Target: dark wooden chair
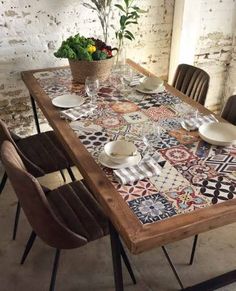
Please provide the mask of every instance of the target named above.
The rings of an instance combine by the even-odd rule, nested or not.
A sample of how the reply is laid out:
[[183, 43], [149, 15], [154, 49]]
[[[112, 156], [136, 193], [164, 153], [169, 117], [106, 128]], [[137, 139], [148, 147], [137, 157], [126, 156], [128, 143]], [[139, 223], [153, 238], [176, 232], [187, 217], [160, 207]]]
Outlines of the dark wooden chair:
[[197, 102], [203, 105], [204, 105], [206, 98], [208, 90], [210, 77], [209, 76], [205, 71], [199, 68], [186, 64], [180, 64], [177, 68], [172, 85], [174, 87]]
[[[53, 190], [42, 188], [37, 179], [28, 173], [23, 163], [14, 146], [8, 141], [4, 141], [1, 150], [1, 157], [7, 173], [24, 212], [33, 230], [32, 232], [21, 261], [21, 264], [23, 264], [34, 242], [37, 235], [48, 245], [56, 249], [50, 285], [50, 291], [54, 290], [58, 265], [59, 263], [60, 253], [62, 249], [71, 249], [80, 247], [92, 241], [96, 240], [105, 236], [109, 233], [108, 222], [100, 206], [97, 201], [91, 193], [86, 187], [82, 181], [75, 181]], [[131, 266], [119, 239], [120, 247], [120, 251], [134, 284], [136, 281]]]
[[[221, 114], [221, 117], [228, 121], [230, 123], [234, 125], [236, 125], [236, 95], [233, 95], [228, 98], [227, 102], [226, 102]], [[189, 264], [192, 265], [194, 260], [195, 253], [198, 239], [198, 235], [195, 235], [191, 252], [190, 260]]]
[[236, 125], [236, 95], [234, 95], [229, 97], [225, 105], [221, 114], [222, 119], [223, 118], [234, 125]]
[[[23, 138], [21, 138], [15, 134], [9, 131], [6, 124], [0, 119], [0, 147], [4, 140], [10, 141], [15, 147], [17, 151], [24, 163], [27, 169], [31, 174], [37, 178], [53, 172], [60, 171], [65, 182], [65, 177], [62, 170], [66, 168], [72, 180], [76, 180], [70, 167], [73, 166], [73, 163], [69, 156], [61, 144], [56, 137], [53, 131], [48, 131], [43, 133], [37, 134]], [[13, 234], [13, 239], [15, 239], [17, 231], [18, 222], [20, 213], [20, 205], [18, 202], [16, 213]], [[7, 179], [7, 174], [6, 171], [3, 175], [2, 180], [0, 186], [0, 194], [1, 194], [5, 186]]]

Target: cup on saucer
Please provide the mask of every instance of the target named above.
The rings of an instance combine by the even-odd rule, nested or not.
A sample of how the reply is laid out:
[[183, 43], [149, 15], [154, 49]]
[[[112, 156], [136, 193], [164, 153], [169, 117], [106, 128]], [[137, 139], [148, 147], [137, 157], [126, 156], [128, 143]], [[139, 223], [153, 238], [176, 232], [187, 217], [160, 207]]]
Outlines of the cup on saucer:
[[112, 141], [108, 143], [104, 146], [104, 150], [105, 154], [109, 157], [110, 161], [119, 164], [129, 163], [131, 161], [136, 157], [137, 157], [138, 153], [136, 146], [131, 142], [123, 140], [119, 140], [117, 141]]
[[143, 80], [142, 85], [144, 89], [149, 91], [153, 91], [157, 90], [163, 86], [164, 82], [160, 78], [153, 76], [149, 76], [151, 77], [147, 77]]

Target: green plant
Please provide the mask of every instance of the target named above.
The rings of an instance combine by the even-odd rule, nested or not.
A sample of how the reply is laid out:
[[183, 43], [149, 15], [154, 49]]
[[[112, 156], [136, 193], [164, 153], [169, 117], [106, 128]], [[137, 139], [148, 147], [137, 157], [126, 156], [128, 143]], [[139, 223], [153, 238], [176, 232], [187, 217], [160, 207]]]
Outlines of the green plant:
[[116, 31], [116, 37], [118, 41], [118, 50], [120, 50], [123, 45], [124, 39], [134, 40], [135, 38], [133, 34], [130, 30], [126, 29], [131, 25], [137, 25], [138, 23], [138, 19], [140, 18], [140, 14], [145, 13], [147, 12], [143, 10], [138, 7], [133, 5], [134, 0], [123, 0], [124, 4], [124, 5], [119, 4], [115, 4], [116, 7], [121, 11], [120, 22], [120, 27], [118, 31]]
[[98, 39], [90, 38], [86, 38], [78, 34], [74, 36], [71, 36], [64, 41], [62, 43], [59, 49], [53, 54], [57, 57], [60, 58], [64, 58], [82, 60], [92, 61], [95, 60], [102, 60], [113, 57], [112, 56], [112, 50], [113, 50], [109, 45], [108, 47], [105, 43]]
[[87, 2], [84, 2], [83, 5], [88, 8], [92, 10], [96, 11], [97, 14], [101, 24], [103, 32], [104, 42], [107, 43], [108, 37], [108, 32], [109, 24], [111, 9], [112, 0], [91, 0], [89, 1], [93, 3], [91, 4]]

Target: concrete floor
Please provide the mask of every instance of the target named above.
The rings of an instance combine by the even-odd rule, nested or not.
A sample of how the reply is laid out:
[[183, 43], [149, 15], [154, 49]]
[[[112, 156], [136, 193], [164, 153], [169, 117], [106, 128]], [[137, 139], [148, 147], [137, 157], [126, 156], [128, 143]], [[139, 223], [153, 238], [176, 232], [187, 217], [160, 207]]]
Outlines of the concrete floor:
[[[41, 291], [48, 290], [54, 252], [53, 249], [47, 246], [39, 239], [37, 239], [27, 260], [22, 267], [19, 263], [20, 258], [31, 229], [22, 212], [20, 219], [18, 235], [16, 241], [12, 241], [11, 237], [12, 233], [14, 216], [17, 200], [9, 182], [7, 185], [0, 198], [0, 291], [21, 291], [25, 290], [36, 291]], [[176, 266], [185, 286], [189, 286], [222, 273], [233, 269], [236, 264], [235, 260], [236, 248], [236, 223], [225, 227], [200, 235], [194, 266], [188, 266], [187, 263], [189, 259], [192, 241], [192, 238], [187, 239], [168, 245], [167, 248], [172, 259]], [[64, 251], [62, 254], [57, 278], [56, 287], [56, 291], [107, 291], [114, 290], [113, 276], [109, 237], [107, 237], [79, 249]], [[137, 256], [129, 255], [137, 278], [138, 284], [134, 286], [131, 281], [125, 269], [124, 270], [124, 282], [126, 291], [165, 291], [178, 290], [179, 287], [160, 248], [155, 249]], [[52, 188], [62, 184], [61, 176], [56, 173], [43, 178], [40, 182]], [[221, 291], [229, 291], [236, 290], [236, 283], [221, 289]]]

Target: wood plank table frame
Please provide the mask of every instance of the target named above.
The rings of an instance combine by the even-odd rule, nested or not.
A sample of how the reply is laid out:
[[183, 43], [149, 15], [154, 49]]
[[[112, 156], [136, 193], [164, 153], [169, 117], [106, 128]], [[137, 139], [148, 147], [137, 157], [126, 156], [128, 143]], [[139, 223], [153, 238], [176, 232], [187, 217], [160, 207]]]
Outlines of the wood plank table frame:
[[[37, 72], [48, 70], [54, 70], [60, 68], [52, 68], [48, 69], [26, 71], [22, 72], [22, 78], [28, 88], [30, 95], [37, 103], [51, 126], [78, 168], [85, 180], [103, 208], [106, 214], [132, 254], [138, 254], [159, 246], [173, 242], [204, 232], [235, 222], [236, 222], [236, 199], [231, 200], [204, 208], [192, 212], [171, 217], [156, 223], [142, 225], [132, 212], [128, 206], [108, 179], [104, 173], [78, 138], [65, 120], [61, 119], [58, 111], [52, 104], [51, 100], [40, 86], [33, 74]], [[182, 290], [213, 290], [217, 287], [236, 281], [236, 271], [233, 271], [196, 285]], [[179, 97], [185, 102], [196, 108], [201, 112], [207, 114], [211, 113], [201, 105], [195, 102], [168, 84], [165, 84], [167, 90], [172, 94]], [[149, 72], [132, 61], [128, 59], [128, 64], [135, 69], [145, 75], [154, 75]], [[119, 287], [115, 290], [123, 290], [123, 287]], [[118, 235], [113, 230], [114, 238]], [[122, 274], [118, 276], [122, 279]]]

